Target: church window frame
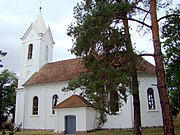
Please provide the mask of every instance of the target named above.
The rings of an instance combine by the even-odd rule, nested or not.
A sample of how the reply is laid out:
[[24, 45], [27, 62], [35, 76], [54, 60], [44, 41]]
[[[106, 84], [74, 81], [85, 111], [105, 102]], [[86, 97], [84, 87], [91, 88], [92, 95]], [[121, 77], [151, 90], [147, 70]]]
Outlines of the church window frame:
[[33, 44], [29, 44], [28, 49], [28, 59], [32, 59], [33, 49]]
[[45, 51], [45, 61], [48, 61], [49, 53], [49, 48], [46, 44]]
[[148, 88], [147, 91], [147, 98], [148, 106], [148, 110], [155, 110], [156, 108], [155, 102], [154, 91], [152, 88]]
[[54, 94], [52, 97], [52, 114], [55, 114], [55, 112], [53, 108], [55, 106], [58, 104], [58, 100], [59, 98], [57, 94]]
[[39, 105], [39, 99], [36, 95], [35, 97], [34, 95], [33, 100], [32, 113], [32, 115], [38, 115]]

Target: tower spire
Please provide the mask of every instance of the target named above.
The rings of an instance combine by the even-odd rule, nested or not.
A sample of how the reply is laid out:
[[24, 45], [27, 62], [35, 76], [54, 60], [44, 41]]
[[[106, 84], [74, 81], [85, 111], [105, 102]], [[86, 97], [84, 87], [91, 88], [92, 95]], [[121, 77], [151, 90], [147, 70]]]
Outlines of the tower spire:
[[42, 8], [41, 3], [40, 1], [39, 13], [36, 20], [35, 19], [34, 26], [35, 28], [38, 33], [43, 33], [44, 35], [44, 33], [47, 29], [43, 19], [43, 17], [41, 12]]

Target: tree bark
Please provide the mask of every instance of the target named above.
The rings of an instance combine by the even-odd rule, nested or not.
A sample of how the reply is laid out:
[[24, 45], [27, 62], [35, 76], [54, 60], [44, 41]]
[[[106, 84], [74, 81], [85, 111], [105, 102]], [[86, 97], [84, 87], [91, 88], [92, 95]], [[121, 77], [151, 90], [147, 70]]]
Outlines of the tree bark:
[[[3, 111], [2, 104], [2, 93], [0, 91], [0, 130], [2, 128], [3, 120], [3, 112], [2, 109]], [[3, 83], [1, 81], [0, 89], [2, 92]]]
[[132, 82], [132, 92], [133, 98], [134, 114], [134, 134], [137, 135], [142, 135], [141, 128], [141, 117], [140, 106], [139, 91], [139, 87], [137, 74], [136, 61], [136, 56], [133, 55], [135, 55], [132, 47], [132, 44], [129, 31], [129, 26], [127, 18], [127, 14], [124, 18], [123, 23], [125, 30], [126, 41], [127, 49], [128, 52], [130, 57], [130, 67]]
[[163, 126], [164, 131], [164, 135], [174, 135], [174, 128], [172, 116], [169, 104], [169, 100], [168, 95], [167, 88], [165, 80], [165, 74], [162, 55], [161, 49], [161, 45], [159, 35], [159, 30], [157, 18], [156, 7], [156, 0], [150, 0], [150, 12], [151, 18], [152, 30], [152, 34], [154, 49], [154, 53], [155, 67], [157, 79], [157, 86], [159, 94], [160, 102], [162, 110]]

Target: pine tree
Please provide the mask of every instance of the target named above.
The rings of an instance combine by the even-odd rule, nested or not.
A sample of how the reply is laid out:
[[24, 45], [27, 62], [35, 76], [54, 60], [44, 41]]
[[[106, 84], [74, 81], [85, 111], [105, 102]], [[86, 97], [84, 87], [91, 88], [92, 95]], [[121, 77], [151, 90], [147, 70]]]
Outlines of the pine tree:
[[[105, 121], [105, 113], [112, 114], [119, 110], [118, 104], [119, 98], [117, 97], [122, 97], [122, 99], [126, 100], [126, 88], [131, 86], [131, 91], [133, 95], [134, 101], [135, 113], [135, 134], [141, 134], [140, 123], [141, 123], [140, 116], [140, 106], [138, 85], [137, 70], [136, 66], [137, 58], [137, 54], [135, 54], [133, 49], [129, 32], [128, 20], [123, 19], [123, 24], [120, 23], [122, 15], [125, 18], [131, 11], [132, 4], [122, 1], [100, 1], [87, 1], [84, 3], [82, 2], [75, 7], [75, 13], [74, 15], [77, 20], [76, 24], [70, 26], [68, 34], [75, 39], [73, 48], [71, 50], [75, 55], [82, 58], [87, 71], [80, 76], [77, 80], [69, 83], [69, 87], [67, 89], [71, 90], [79, 87], [83, 89], [85, 94], [95, 105], [102, 115], [102, 125]], [[132, 82], [128, 84], [127, 82]]]
[[[164, 40], [164, 42], [162, 42], [165, 52], [164, 60], [166, 73], [166, 79], [168, 86], [169, 93], [170, 103], [171, 110], [173, 115], [176, 116], [180, 111], [180, 104], [176, 104], [180, 102], [180, 41], [180, 36], [179, 32], [180, 28], [180, 16], [172, 16], [168, 18], [167, 18], [163, 24], [163, 26], [161, 30], [161, 36]], [[180, 14], [180, 8], [178, 7], [175, 9], [171, 9], [168, 13], [167, 11], [167, 16], [171, 14]]]

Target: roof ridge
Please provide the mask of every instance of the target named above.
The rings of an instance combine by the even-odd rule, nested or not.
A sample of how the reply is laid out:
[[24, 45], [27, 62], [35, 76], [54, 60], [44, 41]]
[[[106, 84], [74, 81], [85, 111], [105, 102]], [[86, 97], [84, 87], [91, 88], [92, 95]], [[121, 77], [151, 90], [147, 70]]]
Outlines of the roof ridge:
[[85, 107], [93, 107], [93, 105], [87, 100], [83, 97], [79, 95], [75, 94], [72, 95], [64, 100], [56, 106], [54, 106], [54, 109], [63, 108], [70, 108]]
[[70, 58], [68, 59], [62, 60], [50, 62], [46, 64], [52, 64], [62, 62], [73, 60], [80, 60], [82, 58]]
[[[87, 101], [85, 98], [79, 95], [74, 94], [74, 96], [77, 96], [80, 101], [86, 106], [89, 106], [83, 101], [86, 100]], [[88, 102], [89, 102], [89, 101], [88, 100]]]

